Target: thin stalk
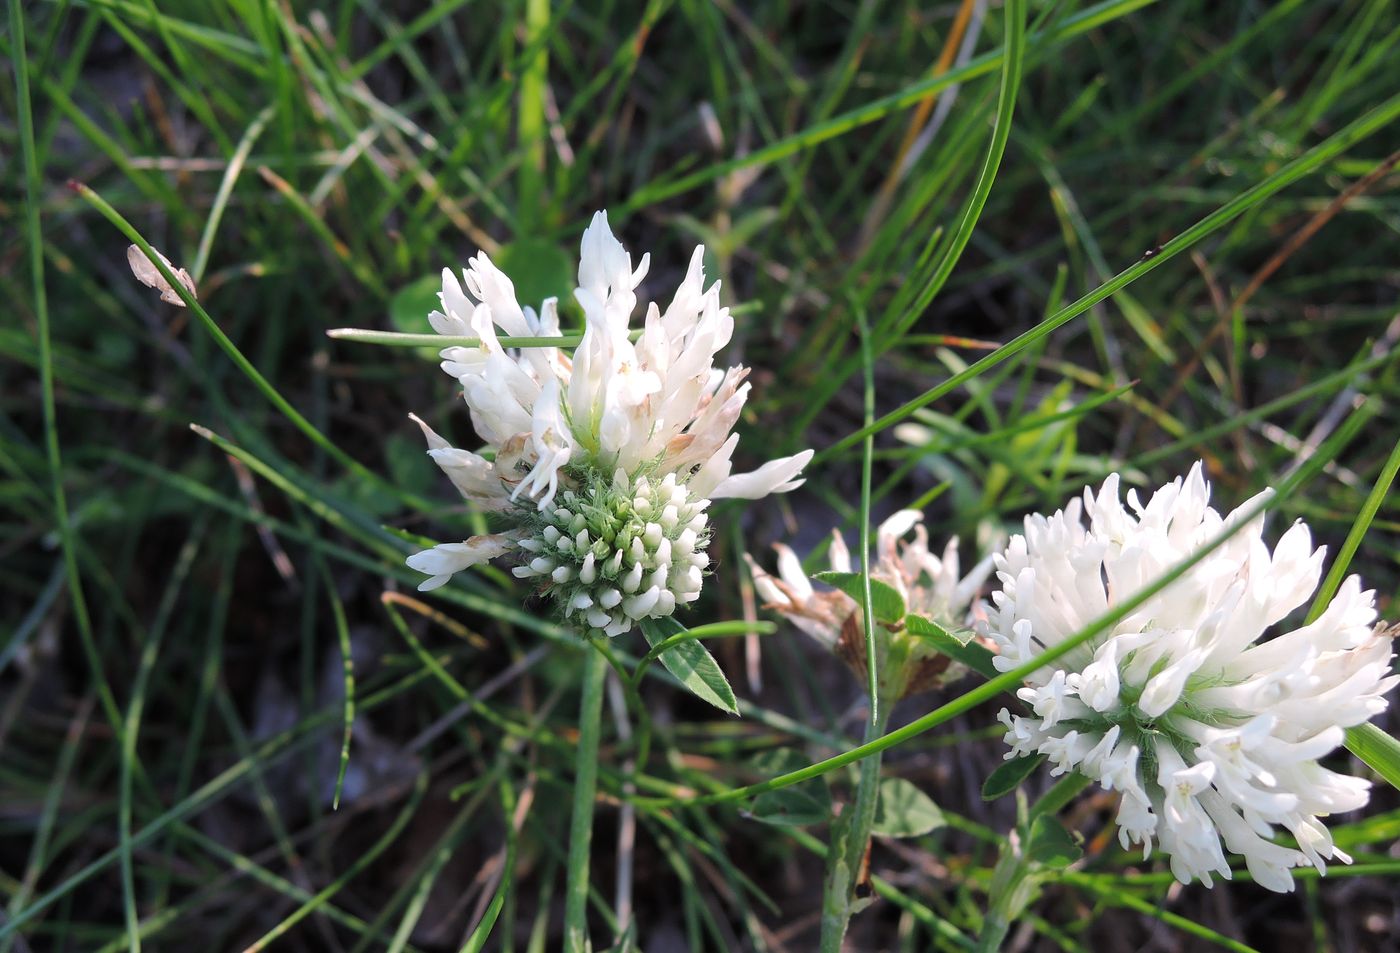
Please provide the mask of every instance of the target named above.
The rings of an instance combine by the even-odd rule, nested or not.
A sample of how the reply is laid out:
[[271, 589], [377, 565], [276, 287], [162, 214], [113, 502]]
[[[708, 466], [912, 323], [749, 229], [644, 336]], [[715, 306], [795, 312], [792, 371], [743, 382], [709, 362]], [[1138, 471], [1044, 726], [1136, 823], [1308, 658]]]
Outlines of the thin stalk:
[[569, 847], [567, 863], [565, 922], [565, 950], [569, 953], [584, 953], [587, 948], [587, 907], [589, 888], [589, 869], [598, 766], [598, 753], [602, 705], [607, 665], [602, 652], [589, 645], [585, 651], [582, 676], [582, 694]]
[[[390, 332], [358, 328], [338, 328], [326, 330], [326, 335], [332, 339], [364, 344], [395, 347], [483, 347], [483, 341], [480, 337], [445, 335], [429, 333]], [[494, 342], [503, 348], [562, 347], [576, 347], [583, 341], [583, 331], [550, 336], [497, 336]], [[643, 330], [635, 329], [629, 332], [629, 340], [635, 341], [640, 339]]]
[[16, 122], [23, 168], [25, 244], [29, 260], [33, 310], [36, 330], [43, 432], [54, 521], [62, 551], [70, 602], [86, 656], [95, 677], [99, 702], [115, 732], [120, 735], [123, 718], [100, 662], [76, 554], [77, 550], [63, 479], [63, 465], [58, 432], [53, 351], [44, 266], [44, 244], [40, 210], [42, 202], [41, 162], [36, 150], [22, 3], [12, 0], [8, 7], [15, 85]]
[[772, 634], [778, 627], [772, 622], [738, 620], [705, 624], [676, 634], [654, 645], [646, 655], [638, 662], [631, 675], [627, 676], [625, 671], [620, 671], [625, 685], [630, 686], [630, 690], [635, 691], [649, 667], [665, 652], [685, 642], [709, 638], [725, 638], [743, 636]]
[[1065, 776], [1031, 806], [1028, 817], [1028, 823], [1032, 823], [1041, 815], [1056, 815], [1091, 783], [1091, 779], [1077, 772], [1071, 772]]
[[550, 0], [527, 0], [525, 12], [525, 47], [534, 54], [522, 72], [519, 90], [518, 139], [524, 155], [520, 164], [518, 181], [519, 199], [517, 206], [521, 229], [526, 234], [533, 234], [540, 224], [541, 196], [546, 164], [546, 128], [545, 103], [548, 81], [549, 50], [547, 40], [550, 24]]
[[[839, 953], [857, 899], [854, 894], [873, 824], [883, 754], [878, 752], [861, 762], [856, 798], [849, 815], [831, 826], [832, 850], [829, 854], [822, 909], [821, 953]], [[862, 600], [862, 626], [865, 638], [867, 687], [870, 704], [865, 740], [867, 744], [883, 735], [892, 699], [885, 698], [881, 686], [870, 576], [870, 533], [873, 448], [873, 432], [863, 441], [860, 519], [860, 537]], [[868, 427], [874, 418], [875, 396], [870, 330], [863, 311], [855, 308], [861, 339], [861, 354], [864, 367], [864, 424]]]
[[[877, 724], [883, 725], [885, 705], [881, 690], [870, 572], [870, 531], [873, 476], [874, 434], [870, 432], [863, 442], [860, 511], [860, 535], [862, 602], [862, 622], [865, 639], [867, 690], [870, 700], [870, 708], [867, 741], [873, 740], [879, 733], [874, 731]], [[875, 408], [874, 362], [868, 323], [864, 311], [857, 307], [856, 312], [861, 339], [861, 355], [864, 368], [864, 426], [868, 429], [874, 418]]]
[[[828, 858], [828, 872], [824, 893], [820, 953], [839, 953], [857, 900], [854, 893], [864, 862], [865, 853], [870, 840], [878, 800], [883, 752], [876, 752], [861, 762], [856, 798], [851, 808], [850, 823], [843, 843], [834, 843]], [[865, 743], [877, 740], [884, 732], [893, 699], [887, 699], [884, 704], [872, 705], [872, 719], [868, 722]]]

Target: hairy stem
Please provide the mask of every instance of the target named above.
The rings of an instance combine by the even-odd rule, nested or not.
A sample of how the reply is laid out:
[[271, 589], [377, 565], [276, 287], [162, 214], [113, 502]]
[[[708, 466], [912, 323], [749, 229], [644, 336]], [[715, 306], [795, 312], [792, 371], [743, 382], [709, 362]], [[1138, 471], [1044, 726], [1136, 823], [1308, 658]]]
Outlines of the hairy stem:
[[[851, 917], [856, 911], [860, 900], [854, 894], [871, 834], [878, 800], [882, 753], [876, 752], [861, 762], [856, 798], [846, 814], [850, 822], [833, 824], [831, 848], [828, 855], [828, 869], [824, 892], [820, 953], [839, 953]], [[866, 744], [882, 736], [893, 699], [885, 699], [873, 711], [874, 716], [867, 726]]]

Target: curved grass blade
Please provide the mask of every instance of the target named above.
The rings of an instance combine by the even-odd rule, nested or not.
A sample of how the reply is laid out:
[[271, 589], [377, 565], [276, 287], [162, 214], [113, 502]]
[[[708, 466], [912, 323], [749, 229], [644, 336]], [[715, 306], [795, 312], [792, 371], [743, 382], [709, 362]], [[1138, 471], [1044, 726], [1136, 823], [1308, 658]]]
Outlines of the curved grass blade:
[[1369, 494], [1359, 510], [1346, 538], [1333, 560], [1331, 567], [1316, 595], [1305, 619], [1305, 624], [1310, 624], [1318, 618], [1332, 601], [1344, 578], [1351, 561], [1380, 509], [1386, 502], [1391, 486], [1400, 470], [1400, 442], [1396, 443], [1383, 466]]
[[397, 841], [399, 836], [413, 818], [428, 788], [428, 775], [425, 770], [416, 779], [412, 793], [395, 819], [378, 839], [329, 884], [309, 899], [260, 938], [246, 948], [245, 953], [253, 953], [263, 950], [307, 916], [318, 911], [353, 878], [375, 860], [390, 846]]
[[653, 663], [666, 652], [685, 641], [694, 640], [770, 634], [776, 631], [777, 627], [774, 623], [762, 621], [739, 621], [711, 623], [688, 629], [683, 629], [655, 644], [639, 661], [629, 679], [633, 686], [639, 685], [642, 677]]
[[257, 114], [246, 130], [229, 162], [214, 198], [197, 249], [190, 272], [196, 284], [202, 279], [211, 253], [213, 240], [239, 175], [253, 147], [273, 115], [275, 106], [269, 105]]
[[1019, 353], [1145, 274], [1155, 269], [1272, 196], [1315, 170], [1400, 117], [1400, 94], [1395, 94], [1269, 177], [1229, 201], [1163, 245], [1153, 255], [1141, 259], [1095, 289], [933, 388], [878, 419], [871, 425], [857, 430], [816, 455], [815, 463], [856, 444], [870, 433], [880, 432], [996, 365]]
[[140, 249], [164, 279], [168, 282], [223, 352], [266, 399], [317, 447], [324, 451], [346, 469], [386, 490], [407, 504], [424, 511], [431, 510], [431, 503], [397, 486], [383, 476], [356, 460], [332, 441], [294, 407], [242, 352], [164, 262], [146, 239], [123, 216], [95, 191], [83, 183], [70, 182], [70, 187]]
[[1025, 55], [1025, 5], [1008, 3], [1006, 10], [1007, 33], [1002, 62], [1002, 74], [991, 139], [978, 179], [959, 219], [958, 223], [928, 282], [893, 330], [890, 337], [892, 343], [905, 333], [937, 295], [951, 274], [971, 238], [992, 190], [1009, 140]]
[[342, 660], [343, 704], [343, 722], [342, 741], [337, 774], [332, 801], [332, 810], [338, 810], [348, 763], [355, 711], [355, 681], [353, 652], [345, 609], [334, 583], [334, 578], [327, 568], [319, 550], [312, 548], [311, 556], [324, 583], [331, 608]]

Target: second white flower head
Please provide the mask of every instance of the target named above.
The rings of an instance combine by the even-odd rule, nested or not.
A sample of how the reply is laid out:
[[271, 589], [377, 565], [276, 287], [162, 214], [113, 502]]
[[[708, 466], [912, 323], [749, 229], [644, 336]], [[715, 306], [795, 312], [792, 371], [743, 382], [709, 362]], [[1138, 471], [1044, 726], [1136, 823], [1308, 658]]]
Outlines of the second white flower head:
[[[703, 511], [712, 498], [755, 498], [796, 488], [811, 451], [769, 462], [752, 473], [731, 474], [737, 435], [731, 432], [748, 395], [747, 368], [715, 369], [714, 357], [732, 337], [733, 319], [719, 301], [719, 284], [704, 287], [703, 248], [696, 248], [683, 281], [665, 310], [650, 303], [638, 341], [628, 333], [638, 286], [649, 268], [649, 255], [637, 265], [609, 229], [605, 213], [598, 212], [584, 234], [575, 297], [586, 319], [582, 340], [571, 355], [561, 347], [505, 348], [499, 336], [552, 337], [561, 335], [555, 298], [546, 300], [538, 313], [517, 303], [513, 284], [482, 252], [473, 258], [461, 278], [444, 269], [441, 309], [429, 317], [439, 334], [478, 337], [482, 346], [445, 348], [442, 369], [460, 381], [476, 432], [487, 442], [486, 455], [454, 449], [422, 423], [433, 456], [464, 496], [484, 509], [516, 515], [518, 530], [441, 547], [411, 556], [408, 564], [432, 576], [419, 588], [434, 588], [467, 566], [513, 552], [523, 559], [522, 575], [537, 575], [556, 590], [564, 613], [612, 635], [628, 630], [635, 619], [661, 616], [698, 595], [705, 540]], [[544, 533], [560, 534], [579, 520], [584, 504], [590, 507], [586, 547], [571, 533], [568, 553]], [[643, 577], [632, 592], [622, 588], [638, 572]], [[583, 568], [590, 551], [595, 569]], [[696, 556], [676, 561], [688, 549]]]
[[[1313, 550], [1307, 525], [1297, 522], [1271, 552], [1262, 539], [1263, 517], [1256, 517], [1170, 585], [1106, 630], [1031, 675], [1018, 695], [1030, 708], [1028, 715], [1001, 714], [1011, 755], [1047, 755], [1056, 774], [1075, 770], [1122, 794], [1117, 818], [1122, 845], [1160, 843], [1178, 880], [1231, 876], [1224, 849], [1242, 855], [1254, 880], [1275, 891], [1291, 890], [1290, 868], [1309, 863], [1323, 871], [1326, 858], [1345, 859], [1319, 818], [1365, 805], [1370, 783], [1323, 768], [1317, 760], [1342, 744], [1344, 729], [1364, 722], [1387, 706], [1383, 695], [1397, 682], [1390, 674], [1390, 637], [1375, 629], [1374, 597], [1351, 576], [1316, 621], [1263, 640], [1267, 632], [1310, 598], [1319, 581], [1324, 550]], [[1240, 520], [1249, 503], [1225, 517], [1209, 506], [1209, 489], [1198, 463], [1189, 475], [1159, 489], [1145, 505], [1132, 490], [1122, 505], [1117, 475], [1050, 517], [1032, 515], [996, 561], [1002, 590], [994, 593], [988, 633], [998, 644], [997, 668], [1006, 672], [1034, 659], [1140, 591]], [[1272, 842], [1278, 827], [1293, 835], [1297, 850]]]

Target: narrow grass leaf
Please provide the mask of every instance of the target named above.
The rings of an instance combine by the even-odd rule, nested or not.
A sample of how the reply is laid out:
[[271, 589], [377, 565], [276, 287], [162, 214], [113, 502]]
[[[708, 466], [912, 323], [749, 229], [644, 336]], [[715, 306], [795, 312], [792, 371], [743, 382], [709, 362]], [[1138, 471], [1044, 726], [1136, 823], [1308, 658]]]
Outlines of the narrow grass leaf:
[[1376, 772], [1394, 788], [1400, 791], [1400, 741], [1372, 723], [1367, 723], [1347, 730], [1345, 743], [1347, 748]]
[[1310, 624], [1320, 616], [1331, 602], [1344, 579], [1352, 559], [1359, 548], [1377, 514], [1386, 501], [1391, 487], [1400, 468], [1400, 441], [1391, 451], [1366, 499], [1359, 510], [1346, 538], [1333, 560], [1332, 564], [1311, 605], [1304, 624]]
[[311, 552], [319, 574], [324, 581], [341, 654], [343, 706], [342, 737], [332, 803], [332, 810], [338, 810], [348, 764], [355, 712], [355, 681], [353, 651], [345, 607], [336, 589], [334, 576], [329, 572], [319, 551], [313, 548]]

